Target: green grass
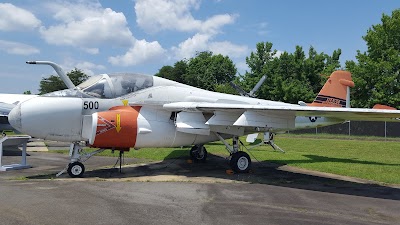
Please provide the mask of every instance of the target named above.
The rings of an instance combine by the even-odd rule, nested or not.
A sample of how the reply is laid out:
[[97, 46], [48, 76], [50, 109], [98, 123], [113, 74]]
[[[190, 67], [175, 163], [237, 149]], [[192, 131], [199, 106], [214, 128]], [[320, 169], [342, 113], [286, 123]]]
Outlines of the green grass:
[[12, 136], [17, 135], [14, 131], [10, 130], [2, 130], [4, 131], [0, 131], [1, 134], [3, 132], [4, 133], [8, 136]]
[[276, 143], [287, 152], [283, 154], [276, 152], [265, 153], [270, 150], [264, 146], [256, 149], [258, 151], [251, 151], [251, 154], [260, 161], [266, 160], [282, 164], [308, 169], [342, 175], [372, 180], [385, 183], [396, 184], [400, 184], [400, 142], [360, 140], [323, 139], [317, 138], [299, 138], [284, 136], [276, 138]]
[[366, 140], [385, 141], [400, 141], [400, 138], [391, 137], [387, 137], [371, 136], [357, 136], [353, 135], [337, 134], [319, 133], [317, 134], [313, 133], [297, 134], [292, 133], [288, 134], [286, 133], [284, 134], [280, 134], [277, 136], [282, 137], [295, 137], [308, 138], [327, 139], [336, 139], [355, 140]]
[[[270, 146], [260, 146], [248, 151], [253, 160], [274, 162], [280, 164], [318, 171], [366, 179], [391, 184], [400, 184], [400, 142], [395, 138], [389, 138], [385, 142], [385, 138], [375, 137], [365, 137], [329, 135], [301, 134], [284, 134], [276, 136], [275, 143], [287, 152], [285, 154], [278, 151], [273, 151]], [[124, 156], [150, 160], [160, 160], [187, 157], [190, 147], [182, 148], [149, 148], [141, 149], [137, 151], [133, 149]], [[224, 146], [221, 142], [215, 142], [206, 145], [207, 151], [212, 154], [223, 156], [229, 155]], [[108, 150], [98, 155], [107, 156], [118, 156], [118, 151], [113, 154]], [[240, 138], [244, 142], [245, 138]]]

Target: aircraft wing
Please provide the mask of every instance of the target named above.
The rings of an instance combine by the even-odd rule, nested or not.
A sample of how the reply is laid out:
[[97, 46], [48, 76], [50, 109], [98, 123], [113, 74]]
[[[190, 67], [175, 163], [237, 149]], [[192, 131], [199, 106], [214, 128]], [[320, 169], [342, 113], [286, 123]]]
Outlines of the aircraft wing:
[[13, 129], [9, 123], [8, 120], [8, 115], [11, 110], [11, 109], [15, 107], [15, 105], [11, 104], [4, 103], [0, 102], [0, 131], [7, 130], [13, 130]]
[[8, 116], [9, 112], [16, 106], [13, 104], [11, 104], [0, 102], [0, 116]]
[[[316, 107], [292, 105], [291, 104], [283, 105], [263, 105], [241, 104], [215, 103], [185, 102], [164, 104], [163, 108], [170, 111], [193, 112], [204, 112], [213, 113], [215, 118], [219, 114], [221, 117], [214, 121], [223, 120], [230, 120], [234, 122], [229, 125], [264, 127], [263, 126], [275, 121], [279, 121], [285, 123], [284, 120], [294, 120], [296, 116], [310, 116], [335, 118], [343, 120], [364, 121], [381, 121], [400, 122], [400, 110], [371, 109], [357, 108]], [[258, 123], [264, 120], [269, 121], [269, 123]], [[229, 117], [229, 114], [233, 118], [229, 119], [225, 119], [222, 117]], [[233, 114], [234, 115], [238, 116], [235, 122]], [[286, 127], [290, 128], [291, 124]], [[208, 122], [212, 122], [211, 118]]]

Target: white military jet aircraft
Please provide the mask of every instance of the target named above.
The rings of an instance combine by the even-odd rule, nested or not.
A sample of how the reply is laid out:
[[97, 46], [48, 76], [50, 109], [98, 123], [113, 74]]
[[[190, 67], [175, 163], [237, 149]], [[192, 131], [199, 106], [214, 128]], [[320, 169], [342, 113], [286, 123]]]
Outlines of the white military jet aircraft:
[[[15, 129], [34, 137], [58, 141], [71, 142], [70, 153], [71, 158], [66, 170], [71, 177], [81, 177], [85, 169], [83, 162], [93, 155], [105, 149], [127, 151], [131, 148], [158, 147], [176, 147], [194, 145], [189, 154], [194, 160], [201, 161], [206, 160], [207, 152], [203, 144], [218, 140], [223, 142], [230, 154], [230, 166], [236, 172], [248, 172], [251, 165], [251, 159], [246, 152], [240, 151], [238, 138], [246, 134], [263, 133], [264, 142], [276, 148], [272, 139], [274, 133], [290, 130], [336, 124], [349, 120], [376, 121], [396, 121], [400, 116], [400, 112], [395, 110], [349, 108], [349, 88], [355, 86], [348, 71], [336, 71], [331, 75], [314, 102], [308, 105], [304, 103], [298, 105], [207, 91], [158, 77], [131, 73], [105, 74], [94, 76], [78, 86], [68, 85], [69, 89], [56, 92], [43, 96], [34, 97], [17, 105], [9, 114], [9, 122]], [[80, 145], [83, 141], [88, 146], [99, 148], [99, 150], [84, 154]], [[48, 64], [56, 68], [56, 63], [37, 61], [30, 64]], [[226, 143], [225, 138], [232, 138], [232, 144]]]

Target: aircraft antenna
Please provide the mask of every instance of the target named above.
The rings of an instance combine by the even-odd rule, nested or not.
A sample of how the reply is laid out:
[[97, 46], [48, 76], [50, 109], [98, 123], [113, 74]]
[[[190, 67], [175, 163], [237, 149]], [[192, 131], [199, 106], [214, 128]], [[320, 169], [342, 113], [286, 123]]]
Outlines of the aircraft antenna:
[[251, 91], [249, 93], [245, 92], [242, 88], [235, 84], [231, 81], [229, 84], [242, 96], [251, 97], [255, 97], [255, 92], [259, 91], [258, 90], [265, 81], [267, 77], [265, 75], [261, 77], [261, 78]]
[[248, 93], [246, 92], [240, 87], [231, 81], [229, 84], [232, 86], [230, 87], [233, 87], [241, 96], [245, 96], [250, 97]]
[[265, 76], [267, 75], [263, 75], [262, 77], [252, 90], [248, 93], [251, 97], [255, 97], [254, 94], [261, 86], [265, 81], [267, 77]]

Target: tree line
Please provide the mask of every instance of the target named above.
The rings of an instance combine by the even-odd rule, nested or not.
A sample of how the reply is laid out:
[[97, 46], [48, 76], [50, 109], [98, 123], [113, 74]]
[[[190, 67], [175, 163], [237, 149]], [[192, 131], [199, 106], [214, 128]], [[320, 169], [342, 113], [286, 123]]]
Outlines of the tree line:
[[[371, 26], [363, 38], [368, 48], [365, 52], [357, 51], [356, 60], [346, 61], [344, 67], [340, 64], [341, 49], [334, 50], [332, 54], [317, 51], [314, 47], [310, 46], [306, 52], [301, 46], [295, 46], [294, 52], [279, 52], [273, 48], [273, 42], [261, 42], [256, 44], [256, 49], [246, 57], [246, 63], [250, 71], [238, 75], [236, 66], [229, 57], [207, 51], [197, 53], [194, 57], [178, 61], [173, 65], [165, 65], [154, 75], [207, 90], [233, 94], [239, 94], [230, 86], [229, 81], [241, 86], [247, 92], [251, 90], [263, 75], [267, 75], [267, 79], [256, 94], [258, 98], [295, 103], [299, 101], [311, 102], [315, 97], [330, 74], [335, 70], [344, 69], [352, 72], [355, 88], [351, 88], [351, 103], [353, 107], [369, 108], [378, 103], [400, 108], [400, 8], [393, 11], [391, 15], [382, 14], [381, 23]], [[39, 90], [41, 94], [62, 89], [63, 84], [57, 75], [42, 79]], [[75, 85], [89, 78], [81, 71], [76, 69], [67, 74], [71, 77]]]

